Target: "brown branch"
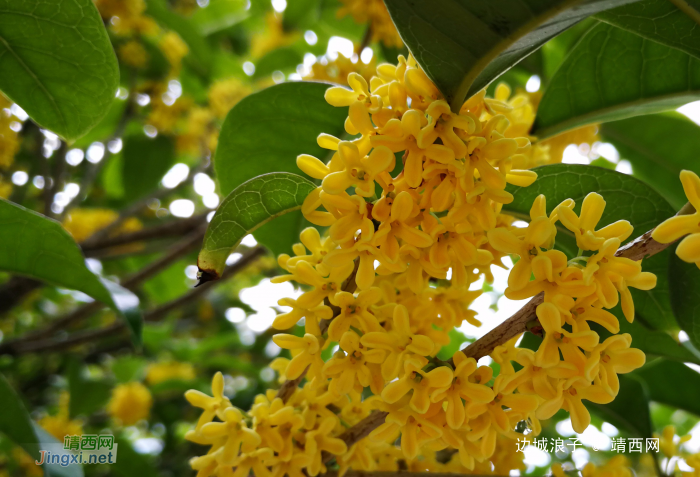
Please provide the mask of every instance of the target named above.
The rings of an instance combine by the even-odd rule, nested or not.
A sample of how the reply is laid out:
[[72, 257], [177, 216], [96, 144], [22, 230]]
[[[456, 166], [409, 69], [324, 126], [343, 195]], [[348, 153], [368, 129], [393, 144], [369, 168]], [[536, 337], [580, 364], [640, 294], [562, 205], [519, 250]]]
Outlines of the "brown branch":
[[[307, 367], [298, 378], [285, 381], [280, 387], [276, 396], [286, 403], [296, 390], [308, 371], [309, 367]], [[354, 268], [352, 272], [341, 287], [342, 290], [353, 294], [357, 287], [355, 278], [359, 267], [359, 259], [356, 259]], [[326, 320], [321, 320], [320, 325], [321, 335], [325, 334], [332, 320], [340, 314], [341, 310], [330, 303], [327, 297], [324, 303], [333, 309], [333, 318]]]
[[168, 221], [148, 228], [129, 233], [106, 237], [101, 240], [87, 242], [81, 245], [83, 251], [86, 257], [94, 256], [96, 252], [109, 248], [141, 241], [181, 236], [188, 233], [206, 223], [206, 219], [207, 213], [189, 218]]
[[[85, 330], [73, 333], [65, 338], [51, 338], [29, 341], [19, 340], [3, 344], [0, 354], [18, 355], [31, 353], [61, 351], [77, 346], [110, 337], [118, 337], [127, 332], [126, 324], [121, 320], [103, 328]], [[221, 281], [232, 277], [247, 266], [253, 261], [265, 253], [265, 248], [257, 247], [248, 251], [234, 264], [226, 268], [220, 280], [202, 285], [171, 301], [144, 313], [144, 322], [156, 322], [165, 317], [169, 312], [182, 307], [199, 298]]]

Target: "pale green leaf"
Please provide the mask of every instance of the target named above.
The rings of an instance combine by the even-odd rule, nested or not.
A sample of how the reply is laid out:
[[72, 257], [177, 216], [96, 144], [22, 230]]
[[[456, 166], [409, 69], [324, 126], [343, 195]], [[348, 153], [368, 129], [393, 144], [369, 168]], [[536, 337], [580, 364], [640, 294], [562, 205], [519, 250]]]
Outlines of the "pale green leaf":
[[265, 223], [279, 216], [300, 208], [307, 195], [315, 189], [315, 185], [303, 177], [289, 173], [272, 173], [259, 176], [244, 183], [232, 191], [220, 205], [208, 227], [198, 259], [198, 268], [211, 279], [220, 277], [225, 267], [225, 262], [233, 248], [237, 246], [241, 239]]

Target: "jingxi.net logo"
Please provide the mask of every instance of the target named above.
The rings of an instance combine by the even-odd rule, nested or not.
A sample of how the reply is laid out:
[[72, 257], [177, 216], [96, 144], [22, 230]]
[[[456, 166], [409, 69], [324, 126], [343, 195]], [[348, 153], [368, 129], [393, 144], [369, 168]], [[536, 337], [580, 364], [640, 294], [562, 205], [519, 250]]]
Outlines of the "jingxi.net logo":
[[44, 444], [40, 450], [40, 455], [39, 459], [35, 461], [35, 465], [43, 465], [47, 464], [58, 465], [65, 467], [70, 465], [93, 464], [112, 464], [116, 463], [118, 445], [114, 440], [114, 435], [65, 435], [63, 444], [58, 443], [54, 444]]

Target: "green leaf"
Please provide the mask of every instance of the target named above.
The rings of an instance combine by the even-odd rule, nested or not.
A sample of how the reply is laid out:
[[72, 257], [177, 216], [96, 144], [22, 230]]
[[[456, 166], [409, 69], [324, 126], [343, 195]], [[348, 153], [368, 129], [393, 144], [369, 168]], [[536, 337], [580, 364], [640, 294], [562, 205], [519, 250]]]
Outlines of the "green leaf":
[[700, 373], [681, 363], [660, 359], [646, 365], [633, 373], [646, 382], [651, 400], [685, 410], [700, 417], [700, 401], [696, 395], [700, 389]]
[[585, 33], [598, 22], [591, 17], [582, 21], [560, 34], [543, 45], [541, 50], [542, 54], [543, 70], [546, 79], [552, 78], [563, 61], [569, 52]]
[[700, 5], [697, 0], [682, 0], [675, 3], [684, 7], [683, 11], [670, 0], [644, 0], [598, 14], [596, 18], [617, 27], [632, 32], [645, 38], [685, 52], [694, 57], [700, 58], [700, 30], [697, 25], [700, 20], [700, 13], [697, 9]]
[[[326, 133], [339, 137], [344, 134], [344, 122], [347, 116], [347, 108], [336, 108], [329, 105], [324, 98], [325, 91], [330, 85], [324, 83], [306, 82], [290, 82], [276, 85], [245, 97], [230, 111], [223, 124], [214, 161], [214, 166], [221, 192], [226, 195], [246, 180], [273, 171], [299, 173], [295, 158], [300, 154], [310, 154], [324, 160], [329, 152], [319, 147], [316, 141], [319, 134]], [[291, 252], [291, 246], [298, 241], [298, 234], [302, 226], [301, 212], [295, 212], [257, 230], [254, 235], [257, 240], [277, 254]]]
[[314, 23], [318, 21], [321, 12], [319, 0], [289, 0], [283, 14], [283, 26], [285, 30], [299, 29], [307, 27], [313, 27]]
[[691, 342], [695, 347], [700, 349], [700, 271], [695, 264], [684, 262], [673, 253], [669, 266], [669, 276], [671, 295], [671, 303], [681, 329], [687, 333]]
[[[557, 164], [535, 168], [538, 178], [533, 185], [523, 188], [509, 186], [507, 190], [513, 194], [515, 200], [510, 204], [505, 204], [502, 210], [529, 221], [529, 211], [536, 197], [540, 194], [546, 195], [548, 213], [563, 201], [570, 198], [576, 201], [575, 210], [578, 214], [583, 200], [590, 192], [596, 192], [603, 196], [607, 205], [598, 227], [602, 227], [618, 220], [628, 220], [634, 227], [630, 240], [641, 235], [676, 213], [663, 197], [645, 183], [631, 176], [607, 169], [592, 166], [580, 165]], [[662, 258], [651, 257], [653, 259], [645, 262], [645, 269], [653, 266], [655, 272], [660, 275], [658, 286], [650, 291], [633, 290], [634, 301], [641, 300], [649, 307], [637, 307], [637, 313], [655, 329], [671, 329], [676, 327], [669, 299], [669, 293], [664, 274], [669, 252], [661, 252]], [[565, 240], [572, 234], [558, 223], [559, 232], [556, 241]]]
[[652, 436], [652, 430], [649, 406], [649, 394], [648, 387], [641, 381], [632, 376], [619, 375], [620, 389], [614, 401], [609, 404], [604, 405], [586, 402], [586, 407], [606, 421], [636, 437], [646, 438]]
[[700, 62], [681, 51], [650, 41], [635, 34], [604, 23], [599, 23], [590, 30], [573, 49], [552, 79], [542, 98], [532, 133], [541, 139], [587, 124], [616, 120], [673, 109], [700, 97]]
[[297, 66], [303, 62], [303, 55], [299, 50], [293, 47], [283, 47], [271, 51], [258, 60], [255, 65], [255, 71], [253, 79], [259, 79], [269, 77], [275, 71], [280, 71], [284, 72], [294, 71]]
[[199, 31], [203, 35], [207, 36], [231, 27], [244, 20], [250, 15], [246, 10], [247, 0], [210, 0], [206, 7], [198, 8], [191, 16], [189, 20]]
[[20, 398], [13, 389], [2, 374], [0, 374], [0, 407], [2, 411], [0, 414], [0, 431], [30, 454], [33, 459], [40, 459], [39, 447], [37, 437], [32, 426], [32, 421], [23, 403]]
[[119, 80], [119, 72], [117, 60], [99, 14], [92, 0], [0, 0], [0, 72], [0, 90], [13, 101], [20, 105], [35, 122], [70, 141], [82, 136], [105, 116], [115, 96]]
[[[63, 466], [54, 462], [53, 464], [45, 464], [42, 466], [44, 470], [44, 475], [48, 477], [83, 477], [84, 474], [82, 466], [76, 465]], [[36, 423], [32, 421], [32, 426], [37, 437], [38, 442], [42, 444], [58, 444], [62, 445], [64, 442], [60, 442], [53, 436]]]
[[177, 33], [188, 46], [189, 52], [185, 59], [188, 63], [202, 75], [207, 76], [210, 71], [213, 58], [212, 52], [208, 44], [197, 29], [193, 26], [189, 20], [174, 12], [169, 9], [164, 0], [147, 0], [147, 5], [146, 14], [151, 16], [163, 26]]
[[109, 466], [110, 472], [119, 477], [131, 477], [135, 476], [152, 477], [157, 477], [160, 475], [151, 459], [146, 455], [136, 452], [125, 434], [121, 434], [114, 438], [119, 440], [118, 459], [114, 464]]
[[443, 94], [454, 110], [458, 110], [466, 98], [478, 92], [496, 78], [560, 33], [589, 16], [604, 10], [627, 4], [630, 0], [523, 0], [516, 2], [509, 0], [435, 0], [428, 2], [407, 2], [403, 0], [386, 0], [386, 5], [402, 38], [417, 61]]
[[700, 174], [700, 163], [696, 152], [700, 149], [700, 127], [683, 115], [675, 111], [653, 115], [640, 116], [602, 124], [600, 134], [604, 140], [612, 143], [619, 152], [622, 158], [629, 160], [633, 167], [633, 175], [645, 181], [662, 194], [674, 208], [679, 209], [687, 202], [679, 177], [681, 170], [687, 169]]
[[225, 262], [233, 248], [237, 246], [241, 239], [265, 223], [276, 217], [300, 208], [305, 198], [316, 186], [308, 180], [298, 175], [287, 173], [272, 173], [262, 175], [246, 182], [232, 191], [220, 205], [208, 227], [204, 240], [204, 244], [198, 258], [198, 267], [213, 278], [219, 278], [225, 267]]
[[140, 344], [142, 317], [138, 307], [139, 301], [137, 296], [113, 282], [100, 278], [89, 270], [85, 264], [85, 259], [76, 243], [60, 224], [41, 215], [5, 200], [0, 200], [0, 270], [11, 272], [32, 277], [65, 288], [78, 290], [112, 307], [126, 322], [131, 331], [137, 345]]
[[125, 137], [122, 155], [122, 181], [126, 197], [137, 199], [150, 193], [156, 188], [166, 173], [173, 165], [175, 158], [175, 148], [172, 139], [163, 135], [151, 138], [140, 133]]

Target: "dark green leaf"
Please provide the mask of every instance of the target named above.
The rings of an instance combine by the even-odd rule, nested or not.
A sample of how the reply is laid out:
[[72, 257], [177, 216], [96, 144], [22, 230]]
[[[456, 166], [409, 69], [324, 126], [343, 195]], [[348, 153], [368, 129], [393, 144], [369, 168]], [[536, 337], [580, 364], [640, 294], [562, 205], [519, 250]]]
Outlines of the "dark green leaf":
[[444, 95], [454, 110], [458, 110], [466, 98], [478, 92], [496, 78], [540, 47], [550, 39], [589, 16], [604, 10], [626, 4], [631, 0], [524, 0], [517, 2], [506, 0], [446, 0], [420, 1], [386, 0], [386, 4], [402, 38], [418, 62]]
[[683, 52], [645, 39], [637, 35], [604, 23], [600, 23], [587, 32], [571, 52], [552, 79], [542, 98], [532, 133], [541, 138], [552, 136], [564, 131], [588, 124], [620, 119], [672, 109], [700, 97], [700, 62]]
[[68, 370], [68, 381], [70, 398], [69, 405], [69, 414], [71, 418], [81, 415], [88, 416], [97, 411], [103, 409], [110, 396], [112, 387], [106, 382], [88, 379], [83, 374], [82, 364], [77, 360], [72, 360], [69, 365]]
[[226, 260], [234, 247], [238, 245], [241, 239], [263, 224], [278, 216], [300, 208], [307, 195], [315, 189], [315, 185], [303, 177], [288, 173], [269, 173], [250, 180], [235, 188], [220, 205], [208, 227], [198, 259], [199, 268], [214, 277], [220, 277], [225, 267]]
[[71, 141], [83, 135], [104, 117], [114, 99], [119, 80], [119, 71], [116, 58], [98, 11], [91, 0], [0, 0], [0, 72], [0, 89], [12, 100], [20, 105], [35, 122]]
[[650, 397], [654, 401], [682, 409], [700, 416], [700, 400], [697, 395], [700, 390], [700, 374], [682, 363], [660, 359], [646, 365], [633, 373], [646, 382]]
[[115, 438], [119, 440], [119, 446], [118, 450], [119, 456], [115, 464], [109, 466], [111, 473], [120, 477], [132, 477], [136, 476], [151, 477], [157, 477], [160, 475], [156, 468], [147, 455], [140, 454], [134, 450], [126, 435], [121, 435]]
[[319, 0], [289, 0], [283, 14], [283, 25], [286, 30], [297, 29], [312, 27], [318, 19], [320, 15], [320, 4]]
[[140, 343], [142, 319], [138, 306], [140, 301], [135, 295], [115, 283], [101, 278], [91, 272], [85, 265], [85, 259], [75, 242], [60, 224], [41, 215], [15, 204], [0, 199], [0, 269], [42, 280], [61, 287], [78, 290], [114, 308], [126, 321], [137, 344]]
[[684, 12], [670, 0], [644, 0], [598, 14], [596, 18], [617, 27], [634, 33], [648, 39], [683, 51], [696, 58], [700, 58], [700, 30], [697, 22], [700, 18], [699, 8], [700, 4], [697, 0], [685, 0], [677, 3], [684, 4]]
[[[700, 353], [691, 346], [687, 346], [677, 342], [668, 332], [652, 330], [641, 321], [640, 316], [637, 316], [633, 323], [629, 323], [624, 317], [619, 307], [617, 307], [611, 311], [618, 317], [620, 325], [620, 333], [629, 333], [632, 337], [632, 347], [640, 349], [648, 356], [656, 356], [666, 358], [680, 362], [691, 362], [696, 364], [700, 364]], [[599, 332], [602, 342], [604, 335], [604, 329], [601, 327], [595, 331]], [[638, 301], [635, 297], [635, 305], [639, 311]]]
[[175, 157], [175, 148], [172, 139], [162, 135], [153, 138], [140, 134], [125, 137], [122, 155], [122, 182], [125, 194], [130, 198], [137, 199], [151, 192], [156, 188], [167, 171], [172, 167]]
[[601, 136], [616, 147], [622, 158], [629, 160], [633, 167], [633, 175], [645, 181], [662, 194], [675, 209], [680, 209], [687, 201], [680, 183], [679, 174], [684, 168], [700, 174], [700, 161], [698, 161], [698, 152], [700, 148], [700, 127], [680, 113], [670, 112], [653, 115], [640, 116], [606, 123], [601, 126]]
[[0, 431], [30, 454], [33, 459], [40, 459], [39, 447], [36, 435], [32, 426], [32, 421], [23, 403], [20, 398], [13, 389], [2, 374], [0, 374], [0, 407], [2, 411], [0, 414]]
[[[221, 191], [225, 195], [247, 180], [272, 171], [299, 173], [295, 158], [300, 154], [310, 154], [324, 160], [328, 152], [318, 146], [316, 140], [319, 134], [325, 133], [340, 137], [344, 132], [344, 122], [347, 116], [347, 108], [334, 108], [325, 102], [324, 94], [329, 85], [324, 83], [304, 82], [290, 83], [276, 85], [244, 98], [230, 111], [223, 125], [214, 161], [214, 166]], [[275, 254], [290, 253], [292, 244], [297, 243], [302, 221], [301, 212], [296, 212], [259, 229], [254, 235], [258, 241], [272, 250]]]
[[[534, 200], [540, 194], [546, 194], [548, 212], [552, 210], [565, 199], [570, 198], [576, 201], [575, 212], [579, 212], [583, 200], [590, 192], [596, 192], [603, 196], [607, 205], [598, 226], [602, 227], [618, 220], [627, 220], [635, 227], [630, 239], [641, 235], [676, 213], [663, 197], [645, 183], [631, 176], [607, 169], [592, 166], [559, 164], [539, 167], [534, 169], [538, 174], [538, 178], [533, 185], [525, 188], [509, 187], [514, 196], [514, 201], [510, 204], [504, 205], [503, 210], [529, 221], [528, 214]], [[676, 328], [670, 306], [668, 295], [668, 288], [665, 277], [661, 276], [657, 287], [649, 291], [634, 291], [635, 297], [648, 306], [638, 306], [637, 311], [654, 329], [671, 329]], [[668, 252], [662, 252], [662, 258], [648, 261], [658, 275], [664, 275], [664, 260], [668, 260]], [[557, 241], [567, 238], [571, 233], [560, 225]]]
[[651, 420], [649, 406], [649, 392], [645, 384], [632, 376], [620, 375], [620, 390], [614, 401], [606, 405], [586, 403], [587, 407], [603, 419], [635, 437], [647, 438], [652, 436]]
[[674, 253], [671, 258], [669, 268], [669, 276], [671, 296], [671, 303], [681, 329], [687, 333], [691, 342], [700, 350], [700, 271], [695, 264], [684, 262], [679, 258]]
[[598, 22], [594, 19], [588, 18], [575, 25], [552, 39], [543, 45], [541, 50], [542, 54], [543, 68], [544, 75], [547, 80], [552, 78], [568, 53], [586, 32]]

